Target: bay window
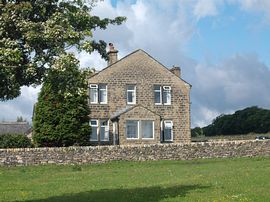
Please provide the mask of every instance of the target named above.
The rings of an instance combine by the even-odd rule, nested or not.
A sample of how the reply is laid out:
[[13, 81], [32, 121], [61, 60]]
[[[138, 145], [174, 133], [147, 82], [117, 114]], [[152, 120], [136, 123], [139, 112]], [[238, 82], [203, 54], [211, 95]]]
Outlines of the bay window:
[[126, 123], [126, 138], [129, 139], [139, 139], [140, 137], [143, 139], [154, 139], [154, 121], [150, 120], [127, 120]]
[[126, 135], [127, 139], [138, 139], [139, 137], [139, 121], [133, 120], [127, 120], [126, 123]]
[[146, 120], [142, 120], [141, 123], [141, 134], [143, 139], [153, 139], [154, 137], [154, 121]]

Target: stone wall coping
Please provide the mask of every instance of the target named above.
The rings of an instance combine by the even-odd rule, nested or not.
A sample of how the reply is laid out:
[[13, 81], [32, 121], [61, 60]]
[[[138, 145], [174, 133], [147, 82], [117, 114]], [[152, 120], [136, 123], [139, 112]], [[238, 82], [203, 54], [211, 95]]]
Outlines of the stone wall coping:
[[159, 146], [164, 147], [173, 147], [182, 146], [180, 147], [187, 146], [194, 146], [199, 145], [197, 146], [212, 145], [235, 144], [236, 145], [246, 143], [259, 142], [257, 141], [264, 142], [270, 142], [270, 140], [245, 140], [223, 141], [217, 140], [219, 141], [202, 142], [182, 143], [167, 143], [161, 144], [162, 143], [156, 144], [135, 145], [116, 145], [88, 146], [80, 146], [60, 147], [47, 147], [27, 148], [16, 148], [0, 149], [0, 152], [13, 152], [34, 151], [70, 151], [75, 150], [73, 151], [80, 150], [93, 150], [106, 149], [111, 150], [117, 148], [125, 149], [126, 148], [143, 148]]

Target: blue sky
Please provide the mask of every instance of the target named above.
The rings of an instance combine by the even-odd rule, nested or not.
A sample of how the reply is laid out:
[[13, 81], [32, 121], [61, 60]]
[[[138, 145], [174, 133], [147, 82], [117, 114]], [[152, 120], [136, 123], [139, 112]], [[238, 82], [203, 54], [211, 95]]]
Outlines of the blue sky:
[[[95, 30], [94, 39], [102, 39], [108, 42], [112, 42], [119, 51], [120, 58], [137, 49], [143, 49], [167, 67], [176, 65], [181, 67], [183, 79], [192, 84], [191, 98], [192, 126], [203, 126], [210, 123], [215, 117], [223, 113], [230, 113], [243, 108], [255, 105], [266, 108], [270, 108], [270, 1], [266, 0], [126, 0], [105, 0], [97, 3], [92, 13], [102, 17], [115, 17], [120, 15], [128, 17], [126, 23], [120, 26], [111, 26], [105, 30]], [[14, 100], [0, 103], [0, 120], [15, 120], [17, 116], [22, 116], [30, 120], [33, 106], [40, 88], [23, 87], [21, 96]], [[93, 67], [99, 70], [107, 65], [96, 52], [90, 55], [85, 53], [76, 53], [82, 67]]]

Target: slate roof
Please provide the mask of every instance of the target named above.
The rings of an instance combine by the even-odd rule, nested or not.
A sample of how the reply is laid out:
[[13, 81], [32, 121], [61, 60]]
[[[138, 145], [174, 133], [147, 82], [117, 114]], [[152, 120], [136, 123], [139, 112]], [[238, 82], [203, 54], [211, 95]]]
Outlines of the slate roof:
[[31, 132], [31, 127], [28, 122], [0, 122], [0, 135], [5, 134], [29, 134], [27, 133]]

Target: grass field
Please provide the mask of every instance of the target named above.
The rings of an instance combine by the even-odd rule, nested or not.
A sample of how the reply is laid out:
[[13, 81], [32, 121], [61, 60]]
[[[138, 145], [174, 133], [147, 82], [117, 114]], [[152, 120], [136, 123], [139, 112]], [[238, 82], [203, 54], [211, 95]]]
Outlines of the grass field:
[[111, 201], [121, 202], [150, 201], [250, 201], [270, 201], [270, 157], [258, 157], [255, 158], [213, 159], [207, 159], [187, 161], [123, 162], [116, 162], [104, 164], [59, 166], [54, 165], [23, 167], [11, 167], [13, 168], [0, 167], [0, 201], [7, 201], [66, 202], [72, 201], [76, 202], [83, 201], [102, 201], [106, 202]]

